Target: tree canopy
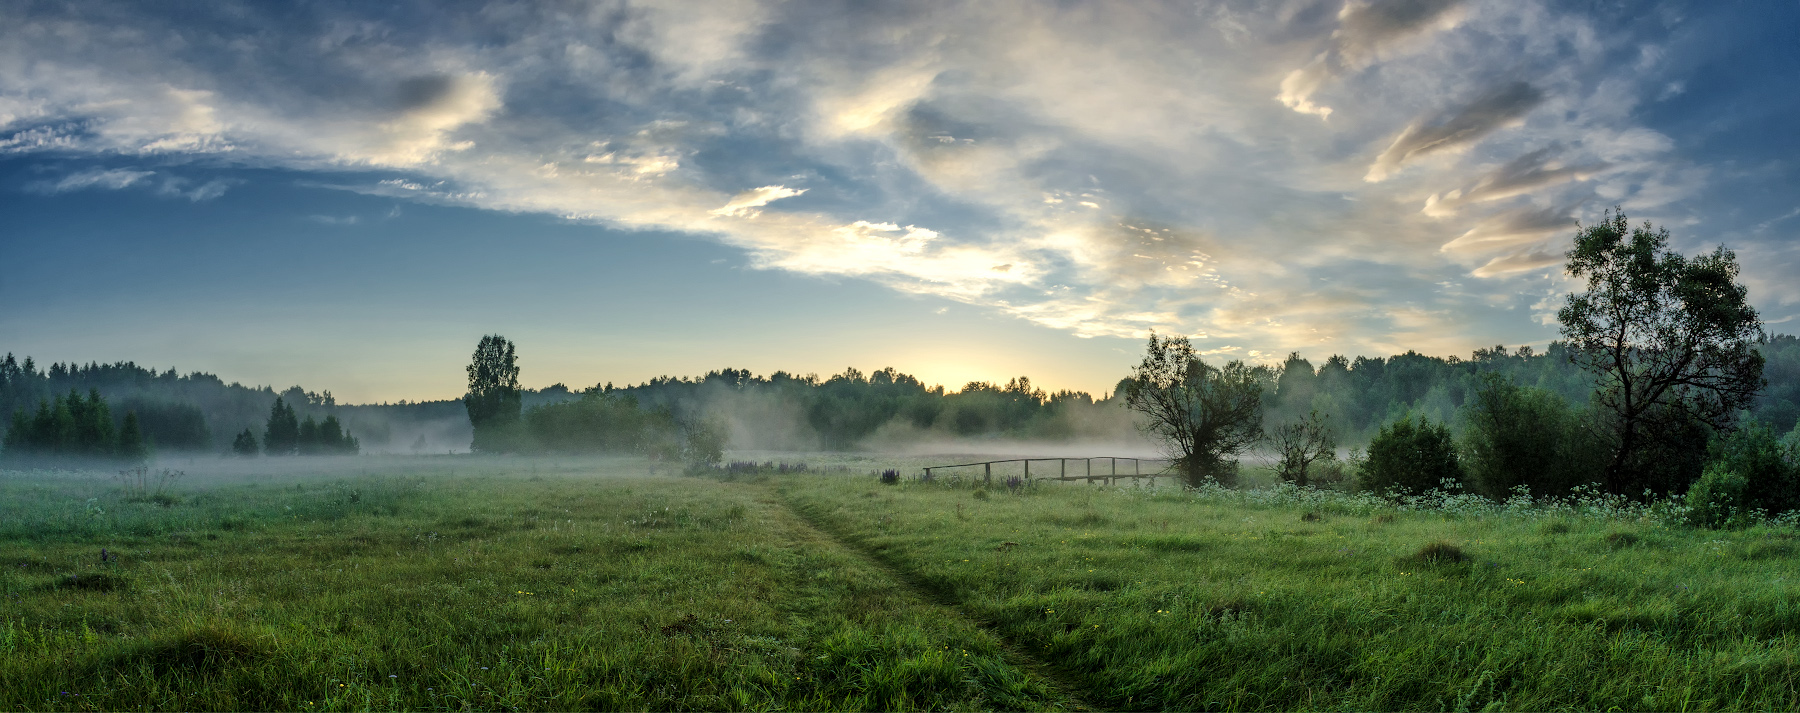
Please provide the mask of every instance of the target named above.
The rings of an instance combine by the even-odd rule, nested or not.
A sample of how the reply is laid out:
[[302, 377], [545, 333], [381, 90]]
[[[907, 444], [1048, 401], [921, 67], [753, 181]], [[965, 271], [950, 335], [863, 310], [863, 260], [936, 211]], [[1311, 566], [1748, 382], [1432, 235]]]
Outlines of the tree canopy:
[[1266, 384], [1273, 381], [1274, 373], [1266, 367], [1252, 367], [1235, 360], [1218, 369], [1201, 360], [1186, 337], [1160, 339], [1152, 333], [1143, 362], [1133, 369], [1125, 388], [1127, 405], [1147, 417], [1146, 429], [1164, 443], [1177, 468], [1192, 485], [1209, 477], [1228, 483], [1236, 474], [1234, 457], [1256, 444], [1262, 435], [1261, 399]]
[[1603, 426], [1613, 455], [1604, 475], [1609, 490], [1627, 493], [1646, 486], [1661, 491], [1684, 485], [1699, 473], [1669, 473], [1669, 455], [1684, 455], [1704, 446], [1708, 431], [1726, 430], [1739, 411], [1752, 405], [1763, 382], [1764, 357], [1757, 348], [1765, 339], [1758, 313], [1748, 302], [1746, 288], [1736, 282], [1740, 270], [1733, 253], [1723, 247], [1691, 259], [1669, 249], [1669, 231], [1646, 224], [1633, 229], [1622, 212], [1612, 211], [1601, 221], [1580, 231], [1566, 257], [1569, 274], [1586, 282], [1586, 291], [1569, 295], [1558, 315], [1572, 360], [1598, 378], [1592, 400], [1608, 417]]

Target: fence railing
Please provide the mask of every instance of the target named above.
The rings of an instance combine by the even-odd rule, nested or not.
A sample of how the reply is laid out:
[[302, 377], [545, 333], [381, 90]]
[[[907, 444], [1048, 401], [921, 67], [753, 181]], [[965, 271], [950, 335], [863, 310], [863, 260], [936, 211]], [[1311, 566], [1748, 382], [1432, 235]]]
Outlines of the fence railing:
[[[1156, 478], [1173, 476], [1162, 467], [1146, 472], [1145, 463], [1160, 464], [1171, 463], [1168, 459], [1102, 456], [1074, 458], [1016, 458], [924, 467], [923, 474], [926, 479], [934, 478], [934, 471], [981, 466], [983, 483], [992, 484], [994, 464], [1023, 463], [1023, 479], [1028, 480], [1104, 482], [1109, 485], [1120, 479], [1128, 478], [1135, 482], [1140, 479], [1148, 478], [1153, 486]], [[1050, 475], [1040, 466], [1039, 475], [1033, 478], [1032, 463], [1048, 464], [1055, 463], [1055, 475]], [[1079, 473], [1071, 476], [1069, 465], [1072, 461], [1078, 464]], [[1095, 461], [1102, 462], [1105, 472], [1096, 473]], [[1129, 462], [1129, 472], [1120, 472], [1121, 462]]]

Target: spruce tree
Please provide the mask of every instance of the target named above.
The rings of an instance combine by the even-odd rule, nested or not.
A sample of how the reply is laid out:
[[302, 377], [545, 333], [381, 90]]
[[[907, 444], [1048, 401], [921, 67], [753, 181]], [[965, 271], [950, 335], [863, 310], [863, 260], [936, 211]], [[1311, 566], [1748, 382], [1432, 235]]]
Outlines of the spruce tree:
[[[81, 411], [77, 416], [78, 444], [74, 452], [80, 455], [103, 458], [112, 456], [119, 442], [115, 434], [109, 407], [96, 389], [91, 389], [88, 397], [82, 401]], [[78, 399], [72, 391], [70, 403], [75, 403]], [[138, 436], [141, 442], [141, 430]]]
[[271, 456], [294, 455], [297, 451], [299, 436], [299, 425], [295, 412], [292, 407], [287, 404], [278, 396], [271, 408], [263, 439], [265, 452]]
[[233, 452], [242, 457], [254, 457], [258, 454], [259, 446], [251, 429], [247, 428], [236, 436], [232, 445]]
[[328, 415], [318, 427], [318, 438], [320, 445], [320, 451], [326, 453], [344, 453], [349, 452], [350, 438], [343, 431], [341, 424], [335, 415]]
[[75, 449], [77, 442], [77, 422], [73, 411], [82, 407], [78, 393], [72, 390], [68, 398], [59, 397], [55, 400], [51, 424], [47, 434], [47, 450], [56, 453], [67, 453]]
[[144, 437], [135, 411], [128, 411], [118, 435], [116, 453], [117, 457], [123, 460], [136, 463], [144, 461], [148, 459], [150, 452], [149, 446]]
[[10, 427], [6, 435], [0, 455], [11, 456], [21, 455], [31, 450], [32, 436], [32, 424], [23, 409], [16, 409], [13, 415]]
[[56, 422], [54, 408], [50, 402], [40, 398], [38, 408], [33, 420], [27, 443], [32, 450], [42, 453], [53, 451], [57, 445], [56, 436]]
[[302, 455], [318, 455], [326, 450], [327, 444], [322, 441], [320, 429], [318, 424], [310, 413], [299, 426], [297, 444], [297, 452]]

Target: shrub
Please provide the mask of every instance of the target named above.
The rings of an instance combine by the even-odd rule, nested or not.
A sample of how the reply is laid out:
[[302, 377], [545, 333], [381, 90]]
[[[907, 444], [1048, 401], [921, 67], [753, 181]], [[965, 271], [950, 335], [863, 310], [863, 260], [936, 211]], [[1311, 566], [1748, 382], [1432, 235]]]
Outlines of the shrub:
[[729, 438], [726, 427], [721, 423], [712, 420], [696, 419], [681, 424], [680, 431], [679, 454], [682, 460], [690, 465], [705, 466], [715, 465], [722, 461], [724, 448]]
[[1722, 527], [1727, 525], [1744, 510], [1747, 481], [1745, 477], [1722, 462], [1714, 462], [1707, 467], [1699, 480], [1695, 482], [1686, 495], [1689, 523], [1701, 527]]
[[1419, 494], [1438, 487], [1446, 480], [1456, 483], [1462, 483], [1463, 472], [1448, 428], [1442, 424], [1432, 424], [1422, 416], [1415, 422], [1411, 415], [1381, 427], [1370, 444], [1367, 458], [1361, 469], [1359, 486], [1363, 489], [1379, 493]]
[[879, 481], [884, 484], [896, 484], [900, 482], [900, 475], [898, 469], [884, 469], [879, 474]]
[[1596, 443], [1577, 412], [1559, 394], [1541, 389], [1516, 385], [1495, 372], [1483, 373], [1481, 387], [1464, 411], [1467, 427], [1463, 435], [1463, 461], [1472, 489], [1485, 496], [1502, 500], [1522, 485], [1538, 495], [1558, 496], [1568, 493], [1571, 487], [1593, 480], [1602, 473], [1604, 448]]
[[1713, 463], [1741, 476], [1744, 482], [1741, 506], [1747, 511], [1760, 509], [1770, 516], [1800, 509], [1800, 466], [1793, 448], [1783, 443], [1767, 425], [1752, 421], [1714, 444]]

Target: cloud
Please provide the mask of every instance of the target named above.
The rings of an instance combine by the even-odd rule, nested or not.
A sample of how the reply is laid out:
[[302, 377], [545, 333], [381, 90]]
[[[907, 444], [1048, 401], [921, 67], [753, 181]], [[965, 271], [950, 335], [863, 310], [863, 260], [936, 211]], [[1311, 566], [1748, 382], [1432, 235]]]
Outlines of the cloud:
[[761, 213], [759, 209], [776, 200], [804, 194], [807, 189], [792, 189], [779, 185], [770, 185], [743, 192], [734, 197], [724, 205], [709, 212], [714, 216], [755, 217]]
[[215, 199], [221, 196], [232, 187], [241, 184], [242, 180], [221, 178], [209, 180], [194, 186], [192, 181], [181, 178], [167, 178], [157, 189], [158, 195], [170, 197], [182, 197], [194, 202], [200, 202]]
[[1521, 208], [1490, 217], [1456, 238], [1443, 244], [1440, 248], [1442, 252], [1462, 255], [1485, 253], [1540, 241], [1555, 233], [1570, 233], [1576, 226], [1576, 221], [1571, 214], [1572, 208], [1564, 206], [1547, 208]]
[[37, 192], [52, 194], [91, 189], [106, 190], [123, 190], [153, 175], [152, 171], [125, 169], [107, 169], [95, 168], [70, 174], [54, 181], [41, 181], [30, 184]]
[[1553, 145], [1523, 155], [1484, 176], [1471, 185], [1441, 194], [1433, 194], [1426, 201], [1423, 212], [1434, 217], [1452, 216], [1462, 207], [1470, 204], [1503, 199], [1526, 194], [1541, 188], [1571, 181], [1585, 180], [1608, 168], [1608, 163], [1596, 162], [1573, 166], [1565, 165], [1556, 159], [1562, 147]]
[[1343, 74], [1364, 69], [1375, 62], [1384, 51], [1408, 39], [1431, 31], [1449, 29], [1461, 21], [1460, 0], [1387, 0], [1373, 3], [1346, 2], [1338, 14], [1339, 26], [1332, 34], [1327, 48], [1304, 67], [1288, 73], [1282, 81], [1277, 99], [1296, 112], [1328, 118], [1334, 109], [1314, 103], [1313, 97], [1325, 83]]
[[1481, 138], [1499, 128], [1517, 122], [1544, 100], [1543, 93], [1524, 81], [1513, 81], [1489, 89], [1465, 105], [1439, 113], [1428, 119], [1416, 121], [1403, 130], [1369, 168], [1365, 181], [1382, 182], [1409, 160], [1432, 153], [1460, 148]]
[[407, 78], [397, 83], [394, 92], [396, 113], [389, 119], [377, 125], [378, 131], [367, 137], [361, 146], [339, 153], [346, 159], [384, 166], [411, 166], [430, 160], [441, 152], [466, 150], [474, 145], [471, 141], [451, 142], [449, 136], [454, 130], [465, 125], [483, 121], [501, 106], [496, 79], [483, 71], [465, 74], [428, 74]]
[[155, 171], [120, 168], [91, 168], [72, 173], [53, 181], [35, 181], [26, 185], [29, 191], [46, 194], [57, 194], [85, 190], [122, 190], [130, 188], [147, 188], [162, 197], [181, 197], [196, 202], [214, 199], [224, 194], [229, 188], [242, 182], [238, 179], [218, 178], [196, 185], [190, 179], [174, 176], [165, 176], [156, 180], [150, 180], [159, 174]]
[[1493, 259], [1472, 272], [1475, 277], [1492, 277], [1521, 272], [1539, 270], [1563, 264], [1563, 257], [1559, 254], [1553, 254], [1542, 249], [1536, 250], [1522, 251]]

